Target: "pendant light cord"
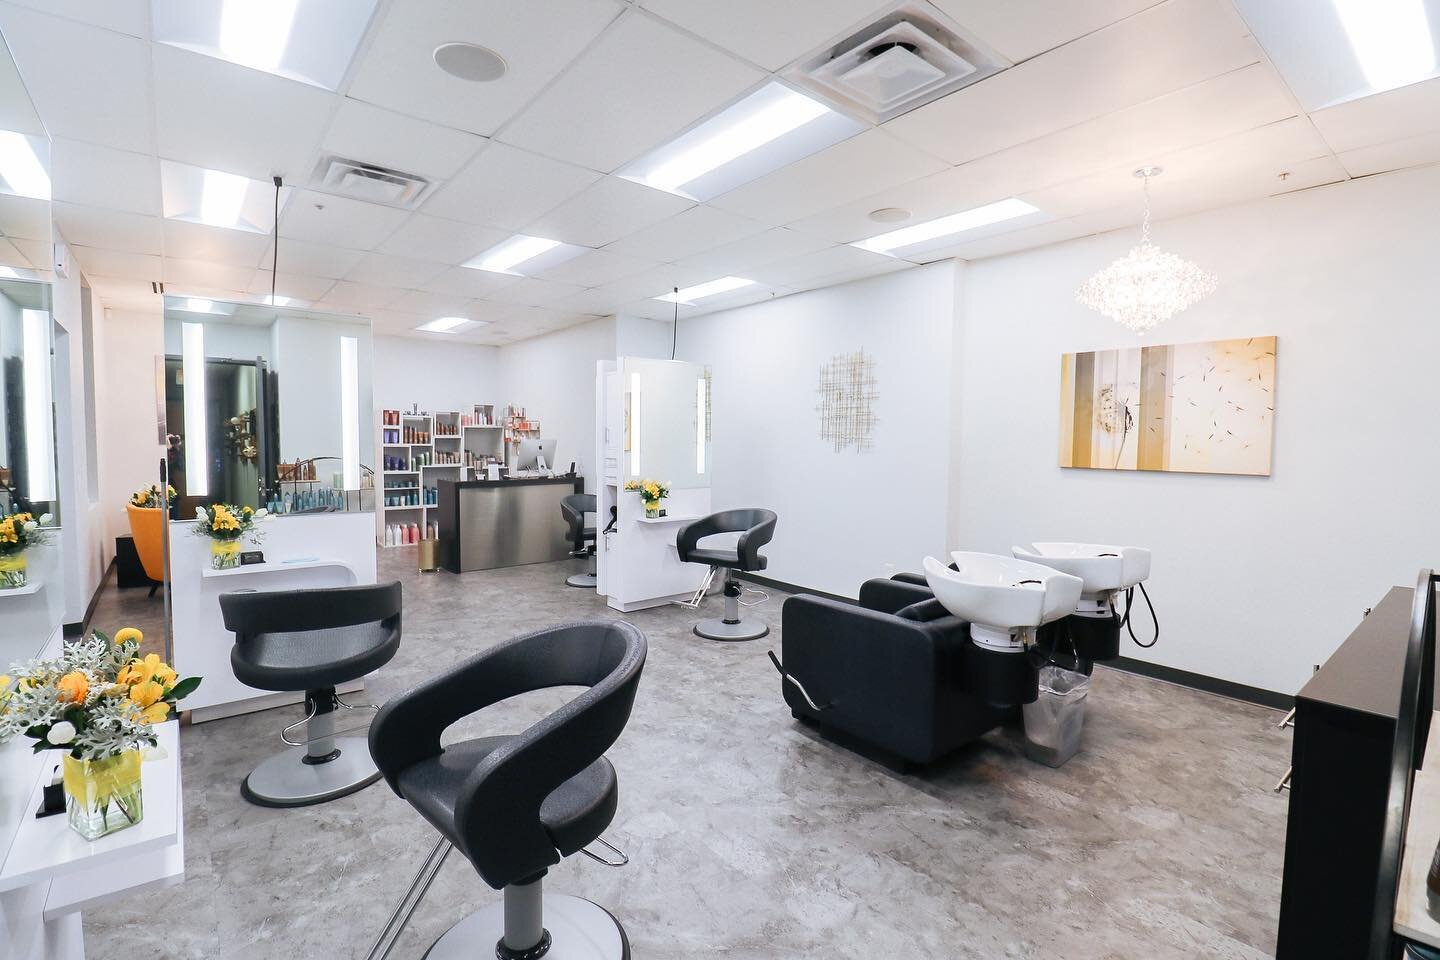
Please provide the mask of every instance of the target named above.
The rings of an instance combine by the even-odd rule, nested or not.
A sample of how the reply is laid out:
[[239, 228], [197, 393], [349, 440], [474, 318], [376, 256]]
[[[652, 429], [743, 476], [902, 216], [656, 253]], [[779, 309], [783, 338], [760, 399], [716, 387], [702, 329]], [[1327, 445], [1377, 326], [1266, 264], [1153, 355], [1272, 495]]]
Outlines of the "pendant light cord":
[[1142, 244], [1150, 244], [1150, 232], [1151, 210], [1149, 188], [1149, 181], [1152, 176], [1148, 173], [1142, 177], [1142, 181], [1144, 198], [1144, 215], [1142, 223]]
[[672, 293], [674, 300], [674, 314], [672, 322], [672, 355], [670, 359], [673, 361], [676, 357], [676, 350], [678, 343], [678, 287], [672, 287]]
[[282, 184], [282, 178], [277, 175], [272, 177], [274, 186], [274, 212], [272, 233], [273, 237], [272, 250], [272, 279], [270, 300], [269, 304], [273, 309], [276, 305], [276, 283], [278, 272], [278, 221], [279, 195]]

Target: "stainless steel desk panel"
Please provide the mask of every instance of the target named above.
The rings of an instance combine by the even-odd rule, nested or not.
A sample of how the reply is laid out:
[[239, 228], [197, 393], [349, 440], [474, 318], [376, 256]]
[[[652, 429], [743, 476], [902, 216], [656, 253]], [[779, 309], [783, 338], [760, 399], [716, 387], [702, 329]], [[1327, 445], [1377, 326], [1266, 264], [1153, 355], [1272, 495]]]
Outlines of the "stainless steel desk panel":
[[575, 491], [571, 484], [527, 484], [522, 482], [489, 486], [458, 486], [458, 502], [461, 569], [467, 571], [560, 560], [569, 558], [571, 547], [560, 508], [561, 500]]

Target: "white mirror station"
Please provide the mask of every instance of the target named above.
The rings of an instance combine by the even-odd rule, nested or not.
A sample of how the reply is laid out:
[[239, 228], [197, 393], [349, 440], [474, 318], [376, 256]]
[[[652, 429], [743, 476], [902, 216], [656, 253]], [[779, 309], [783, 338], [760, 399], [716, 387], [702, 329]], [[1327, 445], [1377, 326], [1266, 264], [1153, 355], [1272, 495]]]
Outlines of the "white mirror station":
[[[675, 536], [684, 525], [711, 514], [710, 373], [706, 366], [680, 361], [626, 357], [597, 363], [596, 392], [596, 462], [599, 466], [596, 525], [596, 589], [613, 609], [627, 611], [692, 600], [707, 571], [679, 560]], [[656, 480], [669, 491], [659, 502], [659, 516], [648, 516], [642, 490], [625, 488]]]

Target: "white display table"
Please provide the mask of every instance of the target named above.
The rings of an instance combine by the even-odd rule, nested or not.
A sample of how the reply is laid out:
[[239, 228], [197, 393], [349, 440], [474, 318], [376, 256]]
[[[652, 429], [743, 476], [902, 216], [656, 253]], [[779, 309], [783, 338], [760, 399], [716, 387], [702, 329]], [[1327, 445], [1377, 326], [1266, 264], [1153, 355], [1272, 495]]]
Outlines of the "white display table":
[[[376, 553], [372, 513], [324, 513], [268, 518], [260, 522], [261, 542], [243, 549], [263, 551], [265, 563], [220, 570], [210, 568], [210, 541], [194, 534], [194, 521], [173, 522], [170, 526], [174, 668], [181, 677], [202, 676], [205, 682], [182, 704], [196, 723], [303, 701], [303, 692], [274, 693], [247, 686], [234, 677], [229, 658], [234, 636], [224, 628], [218, 598], [223, 593], [246, 590], [267, 591], [369, 584], [376, 583]], [[343, 692], [364, 688], [361, 680], [337, 688]]]

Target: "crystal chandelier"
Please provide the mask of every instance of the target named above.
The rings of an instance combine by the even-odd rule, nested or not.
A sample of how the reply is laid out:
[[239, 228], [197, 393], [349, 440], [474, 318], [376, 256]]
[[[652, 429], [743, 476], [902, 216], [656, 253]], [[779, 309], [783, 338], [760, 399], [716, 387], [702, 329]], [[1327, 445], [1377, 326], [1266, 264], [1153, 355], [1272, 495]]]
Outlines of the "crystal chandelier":
[[1149, 180], [1163, 172], [1159, 167], [1143, 167], [1134, 173], [1144, 184], [1145, 210], [1140, 244], [1083, 283], [1075, 293], [1078, 301], [1141, 335], [1212, 293], [1216, 287], [1216, 277], [1192, 263], [1162, 250], [1151, 243]]

